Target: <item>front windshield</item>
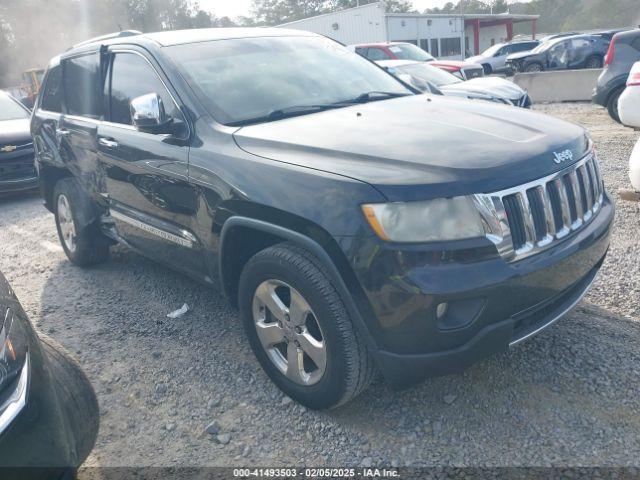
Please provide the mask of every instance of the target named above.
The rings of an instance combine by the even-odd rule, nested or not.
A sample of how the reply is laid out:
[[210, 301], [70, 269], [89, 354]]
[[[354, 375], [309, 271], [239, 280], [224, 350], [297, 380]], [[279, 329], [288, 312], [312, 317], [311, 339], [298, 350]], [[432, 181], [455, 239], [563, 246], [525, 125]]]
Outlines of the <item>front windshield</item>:
[[5, 95], [0, 94], [0, 121], [12, 120], [30, 118], [27, 110], [11, 98]]
[[192, 86], [203, 105], [216, 120], [226, 125], [239, 125], [270, 120], [269, 115], [288, 109], [301, 109], [298, 114], [313, 113], [312, 108], [306, 113], [302, 107], [321, 107], [350, 101], [361, 97], [368, 102], [368, 93], [383, 94], [370, 98], [376, 100], [413, 93], [390, 75], [355, 53], [335, 42], [322, 37], [260, 37], [212, 41], [168, 47], [167, 51]]
[[486, 57], [493, 57], [502, 46], [506, 45], [502, 43], [500, 43], [492, 46], [487, 49], [483, 52], [482, 52], [481, 56]]
[[407, 74], [424, 82], [428, 82], [438, 87], [459, 83], [462, 81], [453, 75], [443, 70], [424, 63], [414, 63], [394, 68], [400, 72]]
[[388, 47], [391, 52], [395, 55], [396, 59], [403, 60], [409, 60], [425, 62], [432, 61], [436, 59], [428, 53], [415, 45], [411, 44], [393, 44]]

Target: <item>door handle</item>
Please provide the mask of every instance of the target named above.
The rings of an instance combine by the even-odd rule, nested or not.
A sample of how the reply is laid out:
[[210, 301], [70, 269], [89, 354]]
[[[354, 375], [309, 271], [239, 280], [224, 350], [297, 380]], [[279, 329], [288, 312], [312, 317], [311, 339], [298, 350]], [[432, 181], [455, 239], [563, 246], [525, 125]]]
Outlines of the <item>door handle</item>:
[[60, 129], [57, 130], [57, 135], [60, 137], [66, 137], [70, 135], [71, 133], [69, 130], [60, 128], [62, 129]]
[[98, 141], [100, 145], [104, 146], [104, 147], [112, 149], [118, 147], [118, 142], [105, 138], [100, 138]]

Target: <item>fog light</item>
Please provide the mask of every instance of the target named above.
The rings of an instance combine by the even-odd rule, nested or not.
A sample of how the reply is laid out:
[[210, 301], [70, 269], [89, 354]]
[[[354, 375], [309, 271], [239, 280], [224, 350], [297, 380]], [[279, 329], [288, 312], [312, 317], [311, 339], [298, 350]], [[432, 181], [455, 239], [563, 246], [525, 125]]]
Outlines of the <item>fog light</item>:
[[437, 325], [439, 329], [444, 331], [449, 330], [453, 330], [467, 327], [474, 322], [476, 318], [480, 315], [483, 310], [485, 302], [483, 298], [469, 299], [455, 300], [448, 302], [442, 302], [436, 306]]
[[440, 320], [445, 316], [448, 310], [448, 304], [446, 303], [441, 303], [437, 305], [436, 311], [437, 319]]

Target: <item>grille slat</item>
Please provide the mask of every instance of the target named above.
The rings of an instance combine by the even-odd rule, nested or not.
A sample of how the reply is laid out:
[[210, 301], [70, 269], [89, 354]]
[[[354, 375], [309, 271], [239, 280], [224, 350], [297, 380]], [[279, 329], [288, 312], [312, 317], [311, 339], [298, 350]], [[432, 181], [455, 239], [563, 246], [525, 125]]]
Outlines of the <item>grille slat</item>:
[[586, 184], [584, 178], [585, 174], [583, 165], [576, 170], [578, 181], [580, 192], [580, 196], [582, 204], [582, 209], [584, 213], [589, 209], [589, 205], [587, 193]]
[[5, 181], [18, 180], [25, 178], [30, 178], [35, 176], [35, 168], [33, 155], [26, 155], [28, 156], [14, 158], [9, 161], [4, 161], [0, 162], [0, 179]]
[[545, 209], [542, 197], [538, 188], [534, 188], [527, 190], [527, 196], [530, 207], [536, 234], [536, 241], [541, 241], [547, 236], [547, 225]]
[[589, 178], [590, 187], [591, 195], [591, 199], [590, 206], [592, 206], [597, 200], [599, 196], [597, 184], [594, 171], [591, 162], [587, 162], [586, 166], [587, 170], [587, 174]]
[[519, 202], [516, 195], [510, 195], [503, 198], [503, 201], [511, 233], [512, 241], [515, 249], [522, 248], [526, 242], [526, 235], [523, 217]]
[[604, 192], [595, 155], [591, 155], [560, 172], [522, 186], [490, 194], [493, 204], [498, 205], [496, 211], [503, 234], [501, 241], [496, 241], [499, 252], [511, 261], [515, 261], [537, 252], [577, 230], [591, 219], [603, 202]]

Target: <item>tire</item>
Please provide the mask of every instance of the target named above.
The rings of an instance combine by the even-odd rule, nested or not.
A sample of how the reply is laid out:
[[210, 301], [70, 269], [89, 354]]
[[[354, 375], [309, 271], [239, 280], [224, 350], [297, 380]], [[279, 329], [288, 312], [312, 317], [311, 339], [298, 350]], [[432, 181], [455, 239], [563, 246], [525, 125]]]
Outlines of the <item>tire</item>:
[[621, 95], [624, 90], [624, 87], [615, 90], [611, 93], [607, 101], [606, 107], [611, 118], [617, 122], [621, 123], [618, 110], [618, 101]]
[[489, 64], [482, 64], [482, 65], [484, 72], [485, 75], [490, 75], [493, 71], [492, 66]]
[[525, 68], [526, 73], [527, 72], [539, 72], [544, 71], [544, 70], [543, 66], [539, 63], [533, 63], [529, 65]]
[[[258, 253], [249, 260], [242, 271], [239, 287], [240, 314], [251, 346], [260, 364], [272, 381], [288, 396], [311, 409], [327, 409], [336, 407], [351, 400], [364, 390], [372, 380], [375, 370], [372, 358], [352, 321], [343, 301], [321, 263], [312, 253], [292, 243], [283, 243], [268, 248]], [[287, 321], [296, 322], [293, 304], [301, 305], [304, 300], [311, 311], [307, 315], [303, 328], [307, 336], [315, 331], [315, 340], [324, 347], [326, 362], [324, 368], [309, 357], [302, 341], [297, 349], [294, 344], [303, 337], [281, 321], [286, 342], [270, 348], [265, 347], [258, 333], [258, 317], [263, 316], [275, 321], [274, 308], [261, 306], [261, 292], [278, 285], [272, 292], [285, 299], [281, 303], [291, 308], [291, 320], [285, 315]], [[303, 373], [298, 375], [289, 358], [302, 358]], [[309, 383], [301, 385], [301, 377], [307, 375], [307, 365], [312, 371], [306, 379]], [[287, 359], [286, 373], [279, 356]], [[291, 350], [301, 356], [289, 357]], [[273, 327], [274, 323], [262, 323], [263, 326]], [[288, 288], [289, 306], [285, 297]]]
[[585, 64], [585, 68], [588, 69], [597, 69], [602, 68], [603, 64], [603, 58], [599, 56], [592, 56], [587, 59], [587, 60]]
[[56, 183], [54, 191], [53, 202], [56, 225], [60, 242], [67, 256], [71, 262], [79, 266], [89, 266], [104, 262], [109, 256], [110, 241], [100, 230], [98, 222], [99, 211], [97, 206], [78, 184], [75, 178], [70, 177], [63, 179]]
[[76, 443], [76, 458], [78, 467], [84, 462], [92, 450], [96, 440], [99, 428], [99, 407], [95, 393], [88, 379], [78, 363], [65, 348], [60, 345], [57, 341], [41, 333], [39, 335], [43, 352], [47, 360], [47, 365], [59, 396], [59, 401], [66, 414]]

